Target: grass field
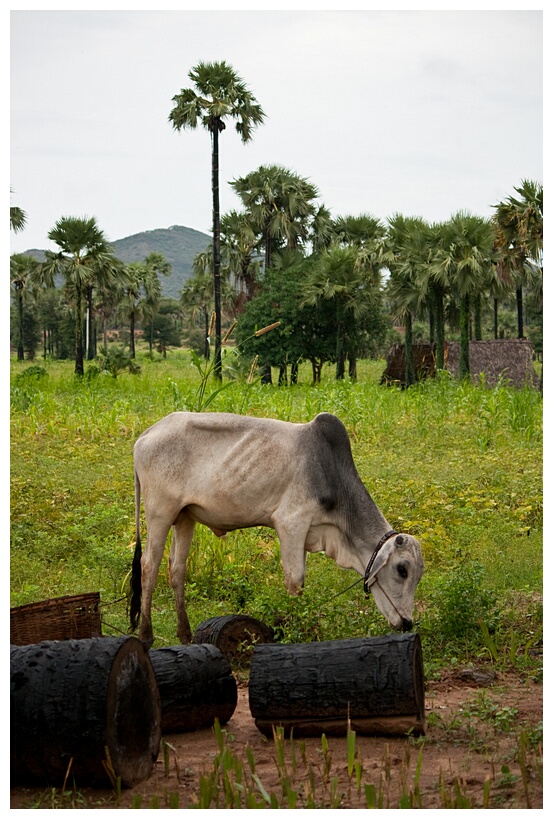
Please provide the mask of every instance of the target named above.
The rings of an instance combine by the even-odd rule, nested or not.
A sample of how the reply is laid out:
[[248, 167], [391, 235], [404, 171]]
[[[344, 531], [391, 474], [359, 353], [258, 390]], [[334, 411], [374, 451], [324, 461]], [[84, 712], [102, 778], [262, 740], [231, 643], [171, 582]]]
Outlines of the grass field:
[[[483, 657], [538, 672], [532, 649], [541, 640], [542, 547], [542, 401], [540, 393], [531, 389], [516, 390], [504, 385], [492, 389], [454, 382], [446, 375], [404, 391], [378, 385], [384, 362], [361, 362], [357, 383], [334, 381], [331, 368], [324, 371], [321, 385], [310, 386], [310, 368], [301, 368], [299, 385], [287, 387], [231, 382], [208, 404], [210, 409], [304, 422], [322, 410], [336, 413], [347, 426], [359, 475], [393, 527], [413, 534], [421, 540], [427, 570], [417, 592], [416, 627], [424, 638], [426, 673], [449, 663], [474, 662]], [[11, 606], [86, 590], [101, 592], [104, 634], [127, 633], [128, 576], [134, 544], [132, 447], [138, 434], [170, 411], [197, 408], [200, 395], [211, 396], [216, 384], [203, 380], [183, 349], [152, 361], [140, 353], [141, 373], [112, 377], [93, 368], [83, 380], [75, 380], [72, 362], [11, 363]], [[358, 578], [322, 555], [308, 555], [305, 592], [300, 599], [288, 598], [284, 587], [275, 532], [263, 528], [233, 532], [221, 541], [199, 525], [189, 563], [188, 606], [192, 628], [213, 615], [245, 612], [275, 627], [284, 641], [342, 638], [384, 633], [390, 630], [371, 600], [365, 600], [360, 583], [336, 597]], [[164, 562], [155, 594], [153, 616], [156, 646], [175, 643], [176, 619]]]

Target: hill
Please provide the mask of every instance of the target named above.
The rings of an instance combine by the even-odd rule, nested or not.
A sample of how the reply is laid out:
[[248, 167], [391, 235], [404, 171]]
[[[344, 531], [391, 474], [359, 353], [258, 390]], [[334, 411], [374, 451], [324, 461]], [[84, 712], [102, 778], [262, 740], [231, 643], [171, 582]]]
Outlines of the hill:
[[152, 252], [162, 253], [172, 266], [172, 272], [170, 276], [161, 278], [163, 292], [165, 296], [178, 299], [184, 282], [192, 275], [193, 259], [200, 252], [204, 252], [211, 242], [211, 236], [186, 227], [175, 225], [168, 228], [161, 228], [143, 232], [111, 242], [117, 257], [122, 261], [128, 263], [142, 261]]
[[[181, 290], [184, 283], [192, 275], [194, 257], [200, 252], [205, 251], [211, 242], [211, 236], [207, 234], [182, 226], [175, 225], [168, 228], [161, 228], [142, 232], [111, 242], [116, 256], [122, 261], [126, 263], [142, 261], [152, 252], [162, 253], [172, 266], [171, 276], [161, 277], [161, 282], [164, 296], [179, 299]], [[44, 251], [36, 249], [26, 250], [26, 254], [41, 261], [44, 257]]]

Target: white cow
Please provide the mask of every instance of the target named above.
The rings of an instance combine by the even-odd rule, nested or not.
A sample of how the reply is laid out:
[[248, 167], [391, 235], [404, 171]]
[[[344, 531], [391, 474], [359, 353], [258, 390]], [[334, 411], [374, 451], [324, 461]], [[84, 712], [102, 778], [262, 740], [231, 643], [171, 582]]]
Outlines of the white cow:
[[[153, 641], [151, 614], [152, 597], [168, 533], [174, 527], [168, 573], [175, 597], [178, 624], [177, 635], [182, 644], [192, 640], [184, 599], [185, 569], [195, 523], [206, 524], [218, 537], [240, 528], [267, 526], [276, 530], [280, 543], [285, 584], [290, 595], [301, 594], [305, 576], [306, 552], [323, 551], [343, 568], [352, 568], [364, 577], [366, 592], [372, 591], [377, 606], [393, 628], [411, 630], [415, 590], [424, 570], [420, 544], [412, 535], [395, 533], [368, 493], [355, 469], [348, 435], [339, 418], [324, 412], [305, 424], [222, 413], [174, 412], [153, 425], [137, 439], [134, 449], [136, 519], [137, 537], [132, 576], [131, 628], [135, 630], [140, 619], [139, 638], [149, 647]], [[147, 545], [142, 555], [140, 536], [140, 500], [142, 490], [147, 531]]]

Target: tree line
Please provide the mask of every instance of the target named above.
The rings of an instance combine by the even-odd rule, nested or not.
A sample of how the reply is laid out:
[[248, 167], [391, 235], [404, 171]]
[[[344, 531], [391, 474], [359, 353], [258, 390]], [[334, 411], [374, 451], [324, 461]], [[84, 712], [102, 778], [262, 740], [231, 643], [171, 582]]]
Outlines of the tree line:
[[[84, 360], [96, 357], [97, 324], [101, 321], [105, 354], [109, 325], [122, 320], [128, 326], [129, 356], [135, 358], [135, 328], [139, 325], [152, 350], [155, 343], [161, 351], [180, 341], [175, 325], [187, 326], [191, 340], [196, 332], [202, 353], [208, 358], [210, 334], [215, 343], [214, 375], [223, 377], [223, 327], [236, 323], [234, 338], [248, 357], [256, 356], [267, 381], [272, 367], [279, 368], [279, 381], [294, 380], [300, 360], [310, 360], [316, 382], [324, 362], [336, 363], [336, 378], [355, 377], [358, 357], [379, 353], [391, 324], [401, 325], [406, 354], [406, 385], [415, 382], [412, 349], [417, 322], [426, 322], [428, 339], [435, 344], [437, 368], [443, 368], [446, 328], [459, 330], [461, 377], [470, 373], [469, 340], [482, 338], [483, 313], [493, 314], [493, 337], [500, 337], [499, 309], [513, 300], [516, 307], [516, 336], [525, 337], [523, 292], [537, 315], [541, 310], [543, 233], [543, 186], [531, 180], [522, 180], [512, 195], [495, 205], [490, 219], [461, 210], [444, 223], [430, 223], [420, 217], [395, 214], [383, 221], [369, 214], [336, 217], [320, 202], [317, 186], [288, 168], [267, 164], [230, 183], [243, 207], [221, 215], [219, 205], [219, 137], [232, 119], [242, 140], [247, 143], [266, 116], [251, 92], [228, 63], [200, 63], [188, 73], [193, 85], [174, 96], [169, 121], [177, 131], [203, 126], [211, 135], [212, 161], [213, 237], [211, 245], [194, 259], [194, 276], [184, 284], [178, 304], [162, 299], [161, 277], [171, 271], [162, 254], [152, 254], [142, 261], [126, 265], [117, 260], [95, 218], [62, 217], [47, 236], [60, 248], [40, 262], [21, 254], [13, 254], [10, 265], [16, 315], [11, 335], [20, 360], [32, 350], [31, 303], [35, 308], [34, 330], [41, 325], [44, 354], [67, 356], [62, 344], [53, 348], [52, 311], [58, 309], [57, 327], [71, 328], [76, 375], [84, 374]], [[10, 208], [11, 229], [23, 230], [26, 216], [19, 208]], [[256, 329], [279, 321], [277, 331], [252, 341]]]

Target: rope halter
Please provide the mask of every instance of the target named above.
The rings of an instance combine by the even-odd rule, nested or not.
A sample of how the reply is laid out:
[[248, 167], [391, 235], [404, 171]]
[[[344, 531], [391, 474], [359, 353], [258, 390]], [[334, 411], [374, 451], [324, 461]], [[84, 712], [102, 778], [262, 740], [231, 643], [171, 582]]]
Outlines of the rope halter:
[[376, 557], [380, 550], [389, 539], [398, 534], [395, 530], [392, 529], [383, 535], [377, 545], [370, 559], [365, 572], [363, 584], [366, 596], [370, 597], [370, 586], [368, 583], [370, 573]]

